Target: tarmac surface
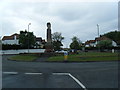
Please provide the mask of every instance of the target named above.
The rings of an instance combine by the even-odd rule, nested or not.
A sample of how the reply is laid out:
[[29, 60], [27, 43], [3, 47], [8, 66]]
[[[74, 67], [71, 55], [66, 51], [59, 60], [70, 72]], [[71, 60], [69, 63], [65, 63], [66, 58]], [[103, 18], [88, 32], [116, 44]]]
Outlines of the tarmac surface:
[[71, 63], [63, 62], [62, 63], [56, 62], [42, 62], [38, 61], [34, 62], [23, 62], [11, 61], [7, 59], [7, 58], [12, 55], [3, 55], [2, 60], [2, 87], [5, 88], [82, 88], [85, 90], [88, 88], [118, 88], [120, 85], [118, 82], [118, 61], [106, 62], [85, 62], [75, 63], [69, 62]]

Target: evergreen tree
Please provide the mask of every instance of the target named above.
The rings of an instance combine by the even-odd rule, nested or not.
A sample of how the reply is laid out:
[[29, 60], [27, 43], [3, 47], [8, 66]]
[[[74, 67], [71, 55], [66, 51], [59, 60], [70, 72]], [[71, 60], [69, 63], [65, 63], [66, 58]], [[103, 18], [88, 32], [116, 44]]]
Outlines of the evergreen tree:
[[103, 35], [111, 39], [117, 43], [119, 46], [120, 44], [120, 31], [114, 31], [110, 32]]
[[80, 49], [80, 41], [75, 35], [72, 39], [72, 43], [70, 44], [70, 48], [73, 49], [77, 50]]
[[27, 32], [26, 30], [24, 31], [20, 31], [19, 40], [20, 45], [24, 48], [28, 48], [29, 47], [30, 48], [34, 46], [36, 41], [35, 42], [35, 37], [33, 33], [34, 32]]

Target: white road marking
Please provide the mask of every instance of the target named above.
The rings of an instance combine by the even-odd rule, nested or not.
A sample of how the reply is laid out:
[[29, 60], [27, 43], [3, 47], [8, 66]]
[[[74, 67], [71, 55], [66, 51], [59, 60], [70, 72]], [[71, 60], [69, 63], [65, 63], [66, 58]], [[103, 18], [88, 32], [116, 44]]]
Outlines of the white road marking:
[[[67, 75], [71, 77], [75, 82], [76, 80], [76, 84], [77, 83], [85, 90], [87, 90], [85, 86], [76, 78], [71, 74], [69, 73], [51, 73], [54, 75]], [[23, 74], [32, 75], [41, 75], [43, 73], [25, 73]], [[1, 72], [4, 74], [18, 74], [18, 72]]]
[[[18, 74], [18, 72], [1, 72], [4, 74]], [[37, 75], [37, 74], [41, 75], [43, 73], [25, 73], [23, 74], [32, 75]]]
[[41, 75], [43, 73], [25, 73], [23, 74], [32, 75]]
[[87, 90], [85, 86], [76, 78], [71, 74], [69, 73], [51, 73], [54, 75], [68, 75], [69, 76], [78, 84], [85, 90]]
[[18, 72], [1, 72], [4, 74], [18, 74]]
[[69, 73], [51, 73], [54, 75], [69, 75]]
[[73, 79], [85, 90], [88, 90], [86, 88], [79, 80], [69, 73], [69, 76]]

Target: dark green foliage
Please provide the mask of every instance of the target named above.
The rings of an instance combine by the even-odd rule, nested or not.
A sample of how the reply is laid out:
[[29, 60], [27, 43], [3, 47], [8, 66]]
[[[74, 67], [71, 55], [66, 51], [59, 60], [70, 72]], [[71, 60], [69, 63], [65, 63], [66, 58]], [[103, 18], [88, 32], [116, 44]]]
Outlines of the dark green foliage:
[[99, 41], [97, 45], [100, 49], [107, 49], [111, 47], [112, 47], [112, 41], [110, 40], [101, 40], [103, 41]]
[[61, 50], [61, 47], [59, 47], [64, 45], [59, 41], [53, 41], [53, 46], [55, 51], [59, 50], [57, 51]]
[[60, 42], [65, 38], [61, 36], [63, 35], [59, 32], [56, 32], [52, 34], [52, 40], [55, 41], [60, 41]]
[[75, 50], [80, 49], [79, 44], [77, 41], [73, 41], [70, 45], [71, 50], [72, 49], [77, 49]]
[[72, 39], [72, 43], [70, 44], [70, 48], [73, 49], [77, 50], [80, 49], [80, 42], [78, 41], [80, 41], [75, 35]]
[[64, 38], [63, 36], [62, 38], [62, 34], [60, 32], [56, 32], [52, 34], [52, 39], [53, 47], [55, 51], [60, 50], [61, 50], [61, 46], [63, 46], [62, 41]]
[[110, 32], [103, 35], [111, 39], [117, 43], [119, 46], [120, 44], [120, 31], [114, 31]]
[[29, 48], [27, 47], [32, 48], [35, 44], [35, 37], [33, 33], [34, 32], [27, 32], [26, 30], [24, 31], [20, 31], [19, 40], [20, 45], [25, 48]]

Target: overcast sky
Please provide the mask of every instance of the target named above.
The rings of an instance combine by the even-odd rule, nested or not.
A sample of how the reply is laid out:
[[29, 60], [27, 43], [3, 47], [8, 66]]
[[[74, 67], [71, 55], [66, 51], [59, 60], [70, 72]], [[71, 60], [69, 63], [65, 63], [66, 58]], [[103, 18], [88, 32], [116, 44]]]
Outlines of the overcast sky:
[[48, 2], [38, 2], [38, 0], [33, 2], [28, 2], [30, 1], [24, 2], [26, 0], [19, 0], [19, 2], [16, 2], [8, 0], [2, 0], [0, 4], [0, 12], [2, 12], [1, 16], [0, 14], [0, 19], [2, 22], [2, 33], [0, 33], [0, 36], [4, 36], [8, 35], [8, 36], [15, 33], [19, 33], [20, 30], [24, 30], [27, 29], [28, 25], [28, 23], [31, 23], [30, 27], [30, 31], [34, 32], [34, 36], [35, 35], [44, 39], [46, 39], [46, 28], [47, 30], [46, 23], [48, 22], [52, 23], [51, 24], [52, 33], [57, 32], [61, 32], [62, 34], [65, 38], [63, 41], [64, 47], [68, 47], [71, 42], [71, 38], [74, 36], [76, 36], [83, 42], [87, 41], [88, 40], [95, 39], [96, 36], [97, 38], [97, 26], [95, 25], [99, 24], [100, 28], [100, 34], [103, 34], [111, 31], [118, 30], [118, 2], [56, 2], [52, 1]]

